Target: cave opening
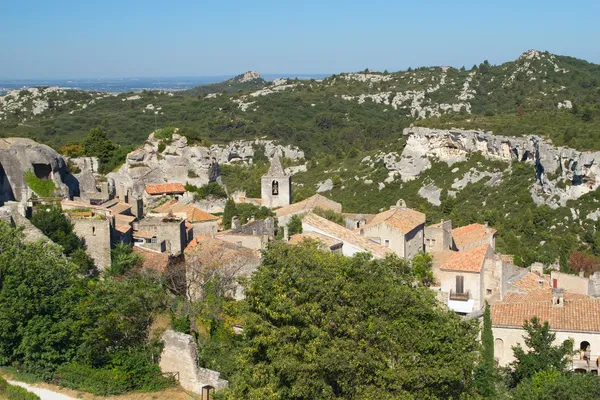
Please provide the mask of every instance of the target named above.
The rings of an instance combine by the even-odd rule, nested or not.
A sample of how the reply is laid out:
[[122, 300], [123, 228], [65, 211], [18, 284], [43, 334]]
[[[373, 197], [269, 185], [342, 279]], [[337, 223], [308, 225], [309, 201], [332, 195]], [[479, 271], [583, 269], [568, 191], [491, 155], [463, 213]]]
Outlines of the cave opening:
[[14, 194], [4, 167], [0, 163], [0, 205], [3, 205], [7, 201], [14, 201], [15, 199]]
[[38, 178], [47, 180], [51, 178], [51, 174], [52, 170], [51, 166], [48, 164], [43, 164], [36, 163], [32, 164], [34, 171], [35, 176]]

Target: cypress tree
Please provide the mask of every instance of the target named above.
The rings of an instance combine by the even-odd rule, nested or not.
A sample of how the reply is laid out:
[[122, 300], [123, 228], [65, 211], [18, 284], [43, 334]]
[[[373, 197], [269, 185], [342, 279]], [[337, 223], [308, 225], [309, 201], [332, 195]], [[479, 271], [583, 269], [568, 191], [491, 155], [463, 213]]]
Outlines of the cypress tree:
[[494, 350], [494, 342], [489, 304], [486, 303], [486, 307], [483, 316], [483, 328], [481, 337], [482, 347], [480, 361], [475, 373], [475, 379], [474, 384], [478, 393], [485, 398], [494, 398], [496, 393], [495, 386], [497, 378], [495, 369]]
[[226, 230], [231, 228], [231, 226], [232, 218], [237, 215], [237, 208], [235, 203], [233, 199], [229, 198], [226, 203], [223, 214], [222, 218], [222, 222], [223, 228], [224, 229]]
[[488, 303], [486, 301], [486, 307], [483, 316], [482, 346], [482, 363], [489, 367], [493, 369], [495, 365], [494, 352], [494, 340], [492, 330], [492, 326], [490, 308]]

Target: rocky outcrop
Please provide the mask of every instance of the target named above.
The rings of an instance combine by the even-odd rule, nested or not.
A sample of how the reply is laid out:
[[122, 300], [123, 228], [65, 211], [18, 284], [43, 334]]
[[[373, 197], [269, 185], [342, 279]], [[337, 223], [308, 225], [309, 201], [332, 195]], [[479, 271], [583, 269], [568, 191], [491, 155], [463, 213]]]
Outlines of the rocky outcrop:
[[[416, 127], [405, 128], [403, 133], [407, 138], [406, 146], [399, 158], [396, 153], [389, 153], [384, 159], [389, 171], [399, 173], [403, 181], [415, 179], [424, 171], [431, 168], [431, 158], [451, 164], [468, 159], [471, 153], [479, 152], [487, 159], [503, 161], [507, 163], [518, 162], [528, 162], [535, 166], [536, 182], [532, 190], [532, 196], [537, 203], [545, 203], [554, 208], [566, 205], [567, 200], [576, 199], [600, 187], [600, 152], [584, 152], [564, 147], [557, 147], [537, 136], [513, 137], [495, 135], [489, 132], [470, 130], [444, 130]], [[468, 176], [467, 180], [472, 181], [474, 176]], [[494, 176], [495, 182], [500, 178]]]
[[65, 197], [72, 197], [79, 194], [79, 183], [69, 172], [65, 160], [55, 151], [50, 147], [26, 138], [5, 138], [0, 140], [0, 205], [6, 201], [15, 200], [20, 202], [25, 201], [31, 196], [31, 192], [26, 183], [24, 174], [28, 171], [32, 172], [39, 178], [52, 180], [58, 190], [59, 194]]
[[209, 173], [212, 162], [216, 161], [220, 164], [251, 164], [256, 151], [264, 151], [264, 155], [268, 158], [276, 156], [289, 158], [293, 160], [304, 159], [304, 152], [296, 147], [279, 145], [270, 140], [234, 141], [226, 145], [213, 145], [209, 147], [197, 146], [190, 146], [185, 136], [174, 133], [169, 143], [162, 149], [161, 142], [151, 134], [143, 146], [128, 154], [124, 165], [116, 172], [107, 174], [108, 179], [118, 186], [122, 183], [126, 186], [132, 187], [134, 195], [142, 195], [146, 184], [173, 182], [188, 183], [199, 186], [209, 183]]

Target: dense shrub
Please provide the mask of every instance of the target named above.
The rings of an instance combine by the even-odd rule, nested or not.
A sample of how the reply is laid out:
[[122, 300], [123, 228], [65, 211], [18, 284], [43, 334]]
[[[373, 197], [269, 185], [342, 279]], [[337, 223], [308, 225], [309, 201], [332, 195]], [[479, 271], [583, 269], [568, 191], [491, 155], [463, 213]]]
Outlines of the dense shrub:
[[0, 375], [0, 396], [5, 396], [7, 400], [40, 400], [40, 397], [31, 392], [30, 392], [23, 388], [15, 385], [9, 385], [7, 381]]
[[56, 188], [54, 182], [50, 179], [42, 179], [37, 177], [34, 173], [30, 171], [25, 171], [25, 180], [29, 188], [35, 192], [38, 196], [43, 197], [52, 197]]

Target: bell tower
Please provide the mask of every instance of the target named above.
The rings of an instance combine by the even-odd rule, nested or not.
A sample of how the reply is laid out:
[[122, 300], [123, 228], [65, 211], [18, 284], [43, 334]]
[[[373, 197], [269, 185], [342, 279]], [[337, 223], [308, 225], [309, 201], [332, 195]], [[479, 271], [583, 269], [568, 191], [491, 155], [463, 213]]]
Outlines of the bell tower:
[[261, 197], [263, 206], [270, 208], [275, 208], [285, 206], [291, 204], [292, 192], [291, 175], [285, 173], [278, 155], [275, 155], [271, 160], [271, 165], [266, 175], [262, 176], [261, 181]]

